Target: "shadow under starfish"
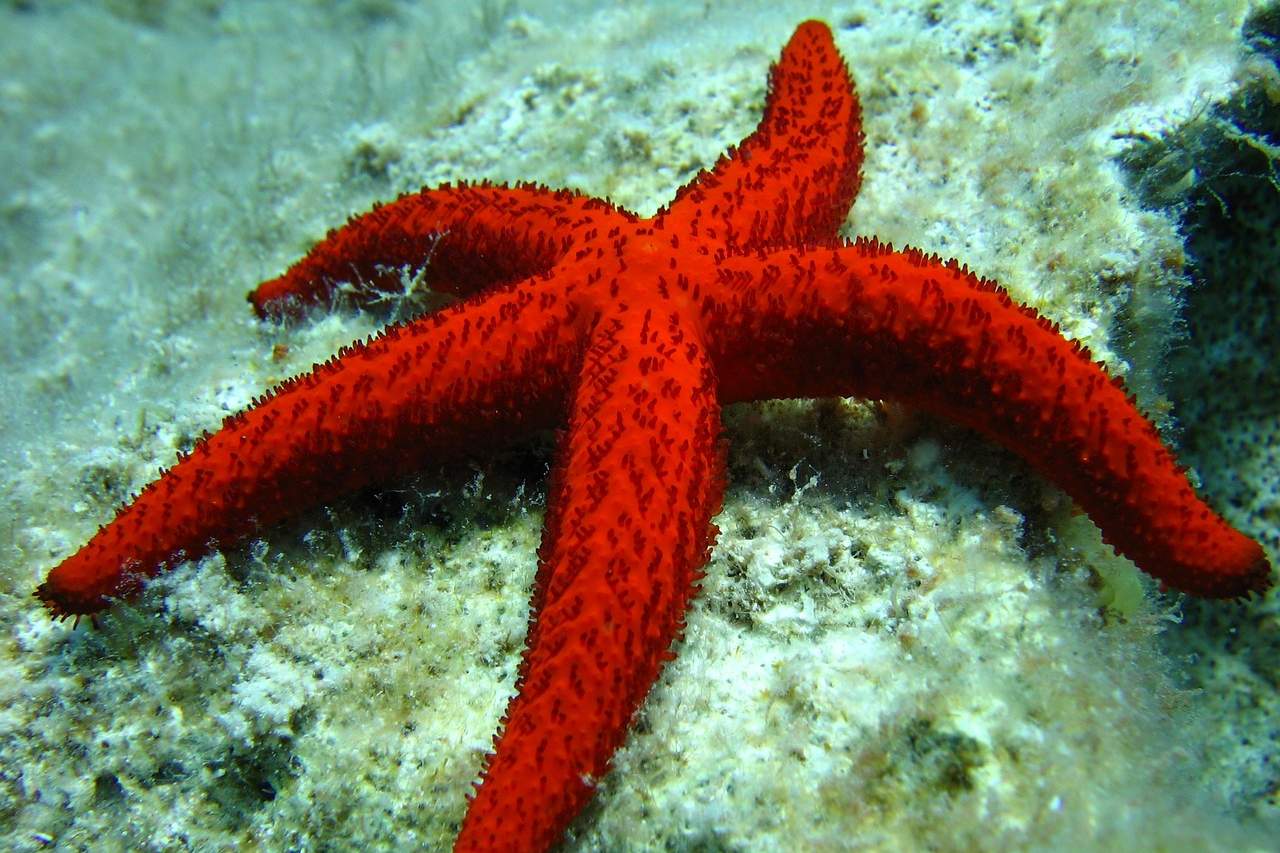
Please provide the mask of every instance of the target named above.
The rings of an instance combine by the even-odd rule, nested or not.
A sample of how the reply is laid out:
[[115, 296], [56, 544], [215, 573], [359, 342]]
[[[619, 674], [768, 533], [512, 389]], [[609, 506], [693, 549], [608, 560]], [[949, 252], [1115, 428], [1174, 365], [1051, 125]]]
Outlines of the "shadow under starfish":
[[1196, 595], [1231, 598], [1266, 589], [1271, 569], [1261, 549], [1201, 502], [1156, 432], [1117, 383], [1051, 323], [954, 262], [837, 235], [859, 188], [863, 146], [859, 102], [827, 26], [811, 21], [798, 27], [772, 71], [765, 115], [756, 131], [652, 218], [643, 220], [602, 200], [536, 186], [458, 185], [423, 190], [350, 220], [285, 273], [249, 296], [260, 317], [281, 317], [332, 300], [340, 282], [356, 278], [369, 286], [352, 297], [366, 303], [399, 284], [395, 269], [427, 262], [431, 288], [465, 298], [456, 305], [390, 328], [267, 394], [200, 442], [51, 574], [35, 593], [57, 617], [93, 615], [164, 569], [362, 486], [389, 481], [431, 460], [519, 438], [533, 428], [561, 427], [519, 684], [457, 841], [456, 850], [542, 850], [553, 844], [589, 798], [666, 660], [712, 546], [723, 489], [720, 406], [731, 402], [786, 397], [855, 396], [898, 400], [964, 424], [1015, 451], [1080, 504], [1115, 548], [1163, 582]]

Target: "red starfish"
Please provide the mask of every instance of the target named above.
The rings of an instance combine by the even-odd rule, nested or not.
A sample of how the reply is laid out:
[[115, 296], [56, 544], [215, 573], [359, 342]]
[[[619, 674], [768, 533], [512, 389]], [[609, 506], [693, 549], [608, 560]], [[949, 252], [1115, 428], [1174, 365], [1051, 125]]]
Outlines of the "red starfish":
[[537, 187], [447, 186], [403, 197], [337, 229], [284, 275], [260, 286], [250, 297], [259, 315], [278, 315], [333, 298], [338, 281], [354, 278], [372, 285], [352, 297], [363, 302], [396, 284], [395, 268], [426, 263], [434, 288], [468, 298], [459, 304], [385, 332], [273, 391], [207, 437], [49, 575], [36, 593], [56, 616], [94, 614], [157, 572], [354, 488], [388, 480], [427, 461], [568, 422], [556, 458], [524, 662], [497, 744], [463, 824], [456, 849], [538, 850], [551, 846], [586, 802], [667, 658], [716, 532], [711, 522], [723, 496], [719, 405], [732, 401], [841, 395], [898, 399], [967, 425], [1016, 451], [1079, 502], [1116, 548], [1168, 584], [1205, 597], [1232, 597], [1266, 589], [1271, 569], [1261, 549], [1200, 502], [1151, 424], [1083, 348], [1060, 337], [1055, 326], [955, 263], [865, 240], [846, 244], [836, 234], [859, 187], [863, 140], [853, 84], [824, 23], [801, 24], [772, 72], [764, 119], [739, 148], [680, 191], [669, 207], [646, 221], [598, 200]]

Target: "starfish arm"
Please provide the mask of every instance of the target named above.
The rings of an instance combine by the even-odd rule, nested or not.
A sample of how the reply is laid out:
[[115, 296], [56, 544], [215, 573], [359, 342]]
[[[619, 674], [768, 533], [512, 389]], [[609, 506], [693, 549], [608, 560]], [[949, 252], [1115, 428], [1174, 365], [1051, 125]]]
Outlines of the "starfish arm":
[[382, 295], [401, 290], [400, 268], [425, 266], [427, 282], [434, 291], [465, 297], [490, 287], [536, 276], [549, 270], [581, 236], [602, 228], [632, 221], [632, 216], [604, 202], [566, 190], [554, 191], [530, 184], [513, 187], [462, 184], [421, 190], [353, 218], [328, 235], [282, 275], [259, 285], [248, 297], [259, 317], [295, 315], [305, 305], [328, 304], [344, 281], [357, 284], [343, 295], [356, 305], [370, 304]]
[[796, 30], [771, 71], [764, 115], [757, 129], [709, 170], [681, 189], [664, 215], [692, 227], [694, 234], [721, 241], [730, 252], [755, 250], [760, 247], [826, 241], [835, 237], [860, 187], [863, 146], [860, 106], [849, 72], [835, 47], [829, 27], [820, 21], [807, 21]]
[[664, 307], [637, 309], [599, 321], [585, 355], [568, 430], [559, 449], [540, 557], [527, 647], [518, 686], [481, 784], [466, 816], [455, 850], [543, 850], [551, 845], [590, 797], [624, 736], [630, 720], [666, 661], [716, 533], [710, 522], [724, 494], [719, 411], [710, 364], [694, 329]]
[[876, 242], [859, 241], [851, 246], [732, 259], [720, 269], [729, 293], [724, 299], [704, 302], [704, 322], [717, 333], [708, 343], [721, 376], [722, 400], [843, 395], [899, 400], [969, 426], [1008, 447], [1069, 494], [1101, 529], [1104, 539], [1146, 572], [1179, 589], [1205, 597], [1236, 597], [1267, 588], [1271, 569], [1259, 545], [1230, 526], [1198, 497], [1175, 459], [1118, 381], [1113, 381], [1079, 344], [1064, 339], [1053, 325], [1031, 309], [1015, 304], [1003, 289], [962, 269], [914, 250], [896, 253]]
[[36, 594], [56, 616], [94, 614], [107, 606], [110, 598], [131, 595], [144, 579], [183, 559], [194, 559], [221, 545], [231, 545], [257, 529], [367, 485], [392, 480], [434, 458], [556, 423], [569, 396], [568, 377], [580, 349], [573, 319], [577, 310], [550, 290], [532, 292], [506, 288], [385, 332], [365, 343], [357, 342], [309, 373], [285, 382], [245, 411], [231, 417], [128, 504], [82, 548], [53, 569]]

